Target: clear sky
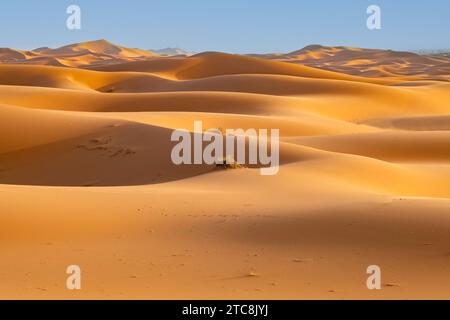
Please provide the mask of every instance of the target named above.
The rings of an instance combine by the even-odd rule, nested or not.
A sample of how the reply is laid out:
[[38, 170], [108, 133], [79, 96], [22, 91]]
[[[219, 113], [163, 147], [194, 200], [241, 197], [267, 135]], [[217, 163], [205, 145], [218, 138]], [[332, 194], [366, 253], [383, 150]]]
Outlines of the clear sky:
[[[76, 42], [98, 39], [105, 39], [121, 45], [146, 49], [156, 49], [166, 47], [178, 47], [197, 52], [210, 50], [240, 53], [263, 52], [287, 52], [299, 49], [309, 44], [340, 45], [402, 50], [437, 49], [450, 49], [450, 0], [125, 0], [14, 0], [0, 2], [0, 47], [10, 47], [20, 49], [31, 49], [44, 46], [55, 47]], [[82, 12], [82, 30], [70, 31], [66, 28], [66, 8], [71, 4], [80, 5]], [[372, 4], [380, 5], [382, 12], [382, 30], [369, 31], [366, 26], [366, 8]]]

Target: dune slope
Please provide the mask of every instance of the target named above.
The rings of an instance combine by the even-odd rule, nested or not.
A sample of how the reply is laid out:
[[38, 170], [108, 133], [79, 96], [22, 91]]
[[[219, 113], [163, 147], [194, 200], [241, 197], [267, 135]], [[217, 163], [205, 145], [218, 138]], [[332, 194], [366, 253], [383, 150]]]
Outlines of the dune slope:
[[[31, 51], [0, 49], [0, 152], [0, 298], [7, 299], [225, 299], [450, 299], [450, 148], [450, 89], [447, 57], [354, 48], [312, 46], [288, 54], [243, 56], [212, 52], [192, 56], [162, 57], [145, 50], [127, 48], [102, 40], [55, 48], [42, 48]], [[280, 170], [276, 176], [261, 176], [258, 166], [229, 167], [210, 165], [175, 165], [171, 160], [171, 133], [180, 127], [194, 136], [194, 121], [203, 121], [203, 129], [280, 129]], [[66, 290], [66, 267], [75, 264], [82, 268], [82, 291]], [[383, 290], [371, 291], [366, 286], [368, 265], [381, 266]]]

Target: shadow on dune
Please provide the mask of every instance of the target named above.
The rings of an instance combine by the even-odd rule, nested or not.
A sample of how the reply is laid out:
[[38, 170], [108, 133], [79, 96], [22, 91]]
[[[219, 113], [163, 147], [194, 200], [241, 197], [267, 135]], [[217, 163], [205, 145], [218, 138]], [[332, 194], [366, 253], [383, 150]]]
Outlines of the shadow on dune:
[[[178, 142], [171, 142], [172, 130], [164, 128], [135, 123], [123, 123], [102, 128], [93, 133], [11, 152], [0, 154], [0, 184], [43, 186], [85, 187], [128, 186], [157, 184], [176, 181], [218, 171], [239, 169], [222, 165], [192, 164], [177, 165], [172, 162], [171, 155], [173, 148]], [[299, 161], [302, 156], [290, 146], [282, 157], [282, 164]], [[242, 169], [260, 169], [259, 165], [238, 167]], [[193, 132], [191, 138], [193, 142]]]
[[66, 140], [61, 140], [56, 142], [0, 155], [0, 184], [7, 184], [46, 186], [120, 186], [154, 184], [178, 180], [210, 172], [216, 170], [214, 166], [201, 165], [191, 166], [177, 166], [171, 162], [171, 152], [173, 145], [170, 140], [171, 130], [139, 124], [129, 124], [121, 126], [103, 128], [94, 133]]
[[[326, 246], [348, 250], [350, 248], [357, 251], [361, 248], [371, 251], [392, 251], [413, 250], [418, 247], [422, 247], [433, 238], [435, 244], [445, 251], [449, 251], [450, 235], [450, 220], [448, 213], [450, 202], [446, 199], [439, 200], [433, 199], [410, 199], [398, 197], [387, 197], [383, 201], [380, 196], [380, 203], [348, 203], [330, 202], [321, 204], [320, 208], [300, 210], [286, 210], [280, 209], [267, 216], [242, 217], [236, 222], [232, 220], [222, 224], [215, 231], [215, 236], [229, 241], [248, 244], [253, 243], [263, 246], [281, 246], [298, 244], [303, 246], [312, 248]], [[210, 224], [206, 222], [199, 228], [209, 228]]]

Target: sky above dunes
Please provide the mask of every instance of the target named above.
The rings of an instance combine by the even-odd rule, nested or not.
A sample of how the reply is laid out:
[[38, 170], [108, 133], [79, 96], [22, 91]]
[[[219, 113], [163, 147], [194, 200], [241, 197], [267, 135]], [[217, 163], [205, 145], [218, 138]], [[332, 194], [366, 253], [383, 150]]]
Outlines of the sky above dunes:
[[[1, 1], [0, 10], [0, 46], [21, 49], [32, 49], [43, 46], [56, 47], [67, 44], [97, 39], [105, 39], [125, 46], [152, 49], [167, 47], [178, 47], [197, 52], [212, 50], [238, 53], [267, 52], [289, 52], [311, 44], [336, 45], [402, 50], [450, 49], [450, 2], [446, 0], [340, 0], [316, 0], [312, 1], [296, 0], [260, 0], [256, 1], [240, 0], [130, 0], [126, 1], [84, 0], [59, 1], [49, 0], [32, 1], [28, 0], [16, 0], [12, 2]], [[67, 30], [66, 25], [66, 7], [74, 3], [81, 6], [82, 30]], [[382, 11], [382, 29], [370, 31], [366, 25], [367, 16], [366, 9], [371, 3], [380, 6]]]

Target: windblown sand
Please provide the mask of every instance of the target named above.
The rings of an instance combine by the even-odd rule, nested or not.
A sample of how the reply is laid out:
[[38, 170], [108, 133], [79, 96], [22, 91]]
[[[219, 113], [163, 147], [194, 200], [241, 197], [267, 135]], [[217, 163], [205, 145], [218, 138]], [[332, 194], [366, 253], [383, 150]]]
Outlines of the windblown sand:
[[[62, 48], [24, 52], [8, 49], [0, 50], [0, 185], [0, 298], [7, 299], [120, 299], [354, 299], [450, 298], [450, 59], [446, 56], [426, 56], [348, 48], [310, 47], [291, 55], [242, 56], [219, 53], [204, 53], [190, 57], [161, 57], [146, 51], [123, 48], [101, 40]], [[261, 176], [258, 169], [221, 170], [211, 166], [175, 166], [170, 159], [172, 129], [192, 128], [194, 120], [202, 120], [205, 128], [280, 128], [281, 140], [281, 166], [278, 176]], [[66, 266], [76, 264], [82, 269], [82, 291], [66, 290]], [[381, 266], [383, 289], [376, 292], [366, 289], [367, 266]]]

